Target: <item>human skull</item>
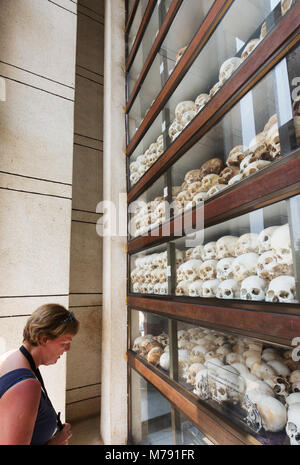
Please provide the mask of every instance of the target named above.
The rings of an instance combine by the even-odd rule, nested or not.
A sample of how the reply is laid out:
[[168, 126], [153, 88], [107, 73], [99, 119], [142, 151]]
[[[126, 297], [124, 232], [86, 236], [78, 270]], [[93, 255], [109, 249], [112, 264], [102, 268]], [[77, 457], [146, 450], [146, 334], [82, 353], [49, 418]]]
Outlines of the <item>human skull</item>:
[[214, 280], [208, 280], [203, 282], [202, 289], [202, 297], [207, 298], [211, 298], [216, 297], [217, 289], [220, 283], [221, 282], [217, 279], [212, 279]]
[[260, 379], [264, 380], [271, 377], [275, 376], [276, 374], [275, 370], [270, 366], [266, 363], [262, 361], [257, 361], [252, 364], [251, 369], [251, 373], [252, 373]]
[[193, 363], [188, 369], [188, 373], [187, 382], [188, 384], [195, 385], [195, 379], [197, 374], [200, 370], [205, 368], [203, 364], [199, 363]]
[[264, 279], [260, 278], [257, 276], [250, 276], [248, 277], [242, 281], [240, 293], [241, 299], [244, 300], [261, 301], [265, 299], [265, 293], [267, 285], [267, 283]]
[[201, 192], [202, 187], [202, 183], [201, 181], [197, 181], [188, 185], [188, 189], [187, 189], [190, 194], [191, 194], [192, 198], [198, 193]]
[[220, 178], [219, 175], [215, 174], [209, 174], [205, 176], [204, 177], [202, 180], [202, 185], [201, 187], [202, 191], [207, 192], [214, 186], [217, 185]]
[[238, 174], [234, 176], [228, 181], [228, 185], [230, 186], [235, 184], [243, 179], [243, 177], [242, 173], [238, 173]]
[[195, 103], [195, 104], [197, 108], [197, 113], [199, 113], [210, 100], [211, 98], [208, 94], [202, 93], [196, 98]]
[[269, 165], [270, 165], [271, 162], [266, 160], [258, 160], [250, 163], [249, 163], [247, 167], [243, 169], [243, 178], [245, 178], [255, 173]]
[[197, 111], [197, 107], [195, 103], [192, 101], [183, 101], [178, 104], [175, 109], [175, 116], [176, 120], [184, 126], [186, 113], [189, 115], [194, 114], [194, 117]]
[[193, 281], [199, 278], [199, 274], [200, 268], [202, 264], [202, 260], [198, 259], [192, 259], [180, 265], [178, 269], [177, 270], [177, 280], [179, 281], [183, 279], [184, 280], [189, 280]]
[[226, 279], [228, 280], [221, 281], [217, 289], [216, 296], [217, 298], [224, 299], [236, 299], [240, 297], [240, 287], [238, 283], [233, 279]]
[[295, 278], [292, 276], [280, 276], [273, 279], [270, 283], [267, 291], [266, 298], [266, 302], [281, 303], [289, 303], [296, 302]]
[[232, 57], [225, 61], [222, 65], [220, 69], [219, 76], [219, 81], [223, 84], [227, 81], [240, 65], [242, 62], [242, 58]]
[[134, 172], [130, 174], [130, 182], [131, 186], [132, 186], [137, 183], [141, 176], [140, 176], [138, 172]]
[[207, 194], [207, 198], [209, 198], [213, 197], [213, 196], [218, 194], [228, 187], [224, 184], [216, 184], [208, 190]]
[[263, 426], [266, 431], [277, 432], [282, 431], [286, 424], [287, 418], [286, 410], [284, 406], [280, 401], [273, 397], [266, 395], [262, 394], [256, 398], [256, 403], [259, 413], [261, 417]]
[[178, 283], [175, 292], [176, 295], [179, 296], [188, 296], [189, 294], [189, 288], [193, 281], [187, 280], [183, 280], [179, 282]]
[[226, 164], [229, 168], [231, 166], [240, 167], [240, 165], [242, 161], [246, 156], [246, 149], [243, 145], [239, 145], [239, 146], [234, 147], [230, 152], [227, 159]]
[[159, 364], [164, 370], [168, 371], [170, 367], [170, 354], [167, 350], [165, 353], [164, 351], [160, 357]]
[[[243, 360], [243, 359], [242, 355], [234, 352], [229, 352], [231, 353], [226, 354], [226, 358], [225, 359], [226, 363], [231, 365], [235, 363], [237, 363], [242, 364]], [[246, 367], [244, 368], [248, 371]]]
[[252, 233], [246, 233], [239, 237], [237, 245], [236, 254], [236, 256], [246, 253], [253, 252], [258, 253], [258, 234]]
[[279, 154], [281, 149], [280, 144], [280, 140], [279, 131], [277, 123], [276, 123], [271, 126], [266, 134], [266, 140], [267, 148], [274, 158]]
[[169, 128], [168, 133], [170, 138], [172, 142], [176, 139], [183, 130], [184, 128], [183, 124], [176, 119], [175, 119]]
[[225, 169], [224, 168], [220, 174], [220, 176], [219, 183], [224, 184], [228, 184], [230, 180], [234, 177], [239, 174], [239, 167], [235, 166], [227, 166]]
[[273, 233], [271, 237], [271, 249], [276, 252], [277, 258], [279, 263], [283, 263], [288, 265], [292, 265], [293, 263], [291, 247], [291, 240], [290, 236], [289, 225], [285, 223], [285, 225], [278, 227]]
[[216, 278], [223, 281], [229, 279], [229, 275], [230, 269], [234, 260], [234, 258], [232, 257], [227, 257], [222, 259], [217, 262], [217, 269], [216, 267], [217, 274]]
[[196, 280], [192, 282], [188, 289], [189, 295], [191, 297], [201, 297], [202, 295], [202, 291], [203, 281], [201, 280]]
[[262, 360], [265, 360], [263, 361], [268, 362], [274, 360], [281, 360], [281, 357], [278, 351], [274, 348], [267, 348], [262, 351]]
[[207, 200], [208, 196], [206, 192], [200, 192], [196, 194], [193, 198], [193, 202], [195, 205], [199, 205], [198, 204]]
[[291, 7], [293, 3], [293, 0], [281, 0], [281, 8], [282, 16], [284, 16], [288, 11]]
[[286, 396], [288, 393], [290, 386], [290, 385], [286, 378], [281, 376], [271, 376], [265, 378], [265, 382], [271, 387], [276, 395], [282, 395]]
[[202, 173], [201, 169], [194, 169], [196, 170], [191, 170], [187, 172], [184, 179], [187, 184], [191, 184], [198, 181], [202, 181], [203, 177], [203, 173]]
[[234, 236], [227, 235], [222, 237], [216, 242], [217, 258], [218, 259], [220, 259], [230, 257], [235, 257], [235, 253], [238, 241], [238, 238]]
[[280, 263], [278, 260], [277, 256], [275, 252], [271, 251], [264, 252], [259, 258], [257, 265], [257, 272], [258, 276], [262, 278], [271, 280], [281, 275], [291, 275], [293, 272], [293, 266]]
[[292, 392], [295, 393], [300, 393], [300, 381], [293, 383], [291, 387]]
[[242, 53], [241, 57], [243, 61], [249, 56], [258, 45], [260, 43], [261, 39], [253, 39], [249, 41], [249, 42], [244, 49], [243, 53]]
[[259, 254], [262, 254], [272, 249], [271, 244], [271, 237], [274, 232], [278, 229], [279, 226], [272, 226], [267, 228], [266, 228], [259, 233], [258, 238], [258, 250]]
[[205, 260], [201, 265], [199, 269], [199, 275], [200, 279], [204, 281], [211, 280], [216, 278], [216, 271], [217, 263], [219, 263], [215, 260]]
[[258, 253], [250, 252], [249, 253], [243, 254], [235, 258], [229, 271], [229, 278], [234, 279], [238, 282], [242, 281], [248, 277], [256, 274], [257, 264], [259, 257]]
[[232, 401], [235, 402], [239, 402], [240, 395], [243, 390], [243, 383], [241, 379], [237, 370], [233, 367], [229, 365], [225, 365], [219, 368], [213, 372], [210, 369], [210, 363], [209, 365], [208, 372], [209, 382], [211, 377], [215, 382], [212, 383], [212, 398], [218, 402]]
[[193, 259], [201, 259], [202, 261], [203, 255], [204, 246], [200, 244], [200, 245], [197, 246], [193, 248], [190, 257]]
[[204, 245], [203, 250], [202, 259], [205, 260], [216, 259], [217, 257], [216, 241], [211, 241]]
[[288, 436], [290, 439], [290, 444], [293, 445], [300, 445], [300, 403], [296, 403], [289, 406], [287, 414], [286, 432]]
[[273, 368], [277, 376], [287, 377], [290, 375], [290, 371], [289, 369], [282, 361], [273, 359], [267, 362], [267, 364]]

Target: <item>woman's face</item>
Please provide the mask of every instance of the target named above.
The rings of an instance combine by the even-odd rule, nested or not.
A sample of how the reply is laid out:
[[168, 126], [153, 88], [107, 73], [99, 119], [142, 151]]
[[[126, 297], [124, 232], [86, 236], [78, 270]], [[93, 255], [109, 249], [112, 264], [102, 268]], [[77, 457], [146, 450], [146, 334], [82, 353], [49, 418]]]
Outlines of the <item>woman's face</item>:
[[47, 339], [43, 346], [44, 348], [43, 364], [48, 365], [55, 364], [60, 357], [65, 352], [69, 351], [71, 343], [73, 336], [71, 335], [62, 335], [53, 340]]

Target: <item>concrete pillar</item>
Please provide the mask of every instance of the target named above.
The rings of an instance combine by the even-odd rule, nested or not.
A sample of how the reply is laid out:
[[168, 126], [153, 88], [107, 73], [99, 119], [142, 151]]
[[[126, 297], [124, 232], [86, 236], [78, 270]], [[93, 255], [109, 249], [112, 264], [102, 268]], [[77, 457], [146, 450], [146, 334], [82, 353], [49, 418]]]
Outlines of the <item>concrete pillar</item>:
[[[105, 445], [124, 445], [127, 441], [127, 363], [124, 356], [127, 348], [127, 313], [125, 301], [126, 297], [126, 237], [115, 235], [103, 238], [103, 290], [101, 388], [101, 435]], [[103, 197], [105, 201], [111, 201], [115, 206], [118, 213], [119, 193], [126, 194], [126, 158], [124, 154], [125, 146], [125, 125], [124, 121], [125, 89], [124, 71], [125, 57], [124, 33], [125, 15], [125, 0], [105, 0], [105, 14], [104, 101], [104, 124]]]

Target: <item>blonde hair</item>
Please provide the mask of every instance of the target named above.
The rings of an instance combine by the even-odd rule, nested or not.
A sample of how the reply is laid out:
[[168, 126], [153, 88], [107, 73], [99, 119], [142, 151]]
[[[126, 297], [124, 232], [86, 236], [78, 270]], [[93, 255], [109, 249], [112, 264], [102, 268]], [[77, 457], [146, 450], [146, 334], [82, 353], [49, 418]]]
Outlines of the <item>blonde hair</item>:
[[54, 339], [63, 335], [69, 334], [72, 335], [76, 335], [79, 329], [79, 323], [76, 319], [73, 313], [68, 311], [65, 307], [57, 304], [45, 304], [36, 309], [28, 319], [23, 332], [23, 342], [27, 341], [31, 346], [36, 346], [40, 344], [43, 337], [50, 339]]

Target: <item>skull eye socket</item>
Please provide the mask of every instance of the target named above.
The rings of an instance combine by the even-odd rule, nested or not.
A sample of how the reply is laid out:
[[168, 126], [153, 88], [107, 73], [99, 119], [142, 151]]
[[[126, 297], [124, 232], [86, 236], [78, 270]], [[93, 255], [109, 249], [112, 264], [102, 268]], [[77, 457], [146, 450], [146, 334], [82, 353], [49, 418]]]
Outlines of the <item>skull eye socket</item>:
[[252, 290], [252, 294], [257, 295], [259, 295], [260, 291], [261, 290], [255, 288]]

